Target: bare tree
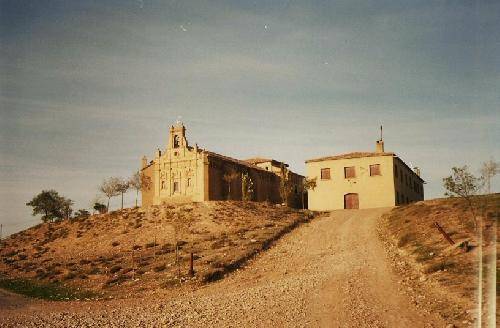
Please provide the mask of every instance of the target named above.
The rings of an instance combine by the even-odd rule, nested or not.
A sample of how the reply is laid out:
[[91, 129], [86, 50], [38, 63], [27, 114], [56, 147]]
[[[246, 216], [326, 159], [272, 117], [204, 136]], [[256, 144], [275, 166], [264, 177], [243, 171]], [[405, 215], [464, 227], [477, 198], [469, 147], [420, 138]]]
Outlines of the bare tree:
[[477, 242], [478, 246], [477, 250], [478, 266], [478, 284], [477, 289], [478, 293], [477, 298], [479, 300], [478, 319], [478, 326], [481, 327], [481, 317], [483, 302], [482, 303], [483, 283], [483, 222], [486, 215], [488, 197], [475, 197], [486, 183], [490, 189], [488, 178], [491, 179], [498, 171], [497, 163], [493, 164], [491, 160], [490, 163], [484, 163], [481, 169], [482, 174], [479, 178], [470, 173], [467, 166], [452, 168], [452, 175], [443, 179], [444, 186], [447, 191], [444, 195], [451, 196], [458, 196], [466, 201], [467, 207], [472, 215], [475, 233], [477, 234]]
[[184, 215], [186, 214], [181, 211], [173, 213], [165, 213], [166, 217], [171, 215], [171, 222], [174, 232], [175, 257], [176, 257], [175, 261], [177, 266], [177, 275], [179, 279], [181, 274], [180, 271], [180, 254], [179, 243], [185, 236], [189, 235], [189, 229], [192, 223], [193, 218], [189, 215]]
[[138, 194], [141, 190], [143, 186], [143, 173], [140, 171], [138, 171], [134, 173], [129, 180], [129, 184], [131, 188], [135, 189], [136, 193], [135, 205], [137, 208], [138, 204]]
[[230, 168], [228, 172], [227, 172], [223, 175], [223, 179], [228, 185], [228, 192], [227, 199], [230, 200], [231, 198], [231, 183], [239, 177], [239, 173], [233, 168]]
[[251, 178], [248, 174], [249, 173], [246, 173], [242, 174], [242, 200], [245, 201], [249, 201], [253, 199], [254, 191], [254, 187], [253, 182]]
[[101, 184], [99, 187], [99, 191], [101, 191], [108, 199], [106, 209], [108, 213], [109, 211], [109, 204], [111, 197], [117, 196], [121, 193], [118, 189], [118, 185], [121, 183], [120, 178], [114, 177], [110, 177], [112, 178], [105, 179]]
[[288, 202], [289, 196], [292, 190], [293, 186], [290, 176], [290, 172], [286, 166], [282, 163], [281, 165], [280, 174], [280, 187], [279, 189], [281, 198], [283, 203], [288, 206]]
[[71, 199], [65, 198], [63, 198], [61, 205], [61, 211], [65, 219], [70, 219], [73, 212], [72, 205], [73, 207], [74, 203]]
[[500, 172], [500, 163], [495, 161], [492, 158], [488, 161], [483, 163], [481, 168], [480, 171], [482, 177], [485, 183], [486, 189], [486, 193], [489, 194], [491, 193], [491, 179]]
[[313, 190], [316, 188], [317, 184], [317, 177], [313, 178], [308, 178], [304, 177], [302, 185], [302, 209], [304, 209], [305, 199], [304, 201], [305, 195], [308, 191], [309, 190]]
[[474, 229], [477, 230], [478, 226], [476, 208], [473, 201], [473, 197], [478, 194], [483, 184], [482, 178], [475, 177], [470, 171], [466, 165], [461, 167], [452, 167], [452, 175], [451, 175], [443, 179], [443, 185], [446, 190], [445, 196], [452, 197], [459, 197], [465, 200], [468, 208], [472, 214], [474, 226]]
[[121, 194], [121, 209], [123, 209], [123, 199], [124, 193], [126, 193], [129, 189], [130, 188], [129, 181], [122, 178], [118, 178], [118, 182], [116, 186], [116, 189], [119, 194]]

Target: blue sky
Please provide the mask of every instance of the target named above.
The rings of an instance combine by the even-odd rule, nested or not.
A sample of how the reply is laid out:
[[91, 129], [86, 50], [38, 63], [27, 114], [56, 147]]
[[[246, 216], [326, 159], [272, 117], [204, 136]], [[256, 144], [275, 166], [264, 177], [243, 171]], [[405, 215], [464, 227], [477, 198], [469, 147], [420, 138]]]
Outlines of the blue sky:
[[[443, 196], [441, 180], [453, 166], [468, 164], [475, 172], [483, 161], [500, 158], [499, 143], [500, 3], [493, 1], [150, 1], [0, 1], [0, 106], [1, 110], [0, 141], [0, 219], [9, 233], [33, 224], [35, 219], [24, 204], [42, 189], [53, 188], [75, 201], [77, 208], [88, 208], [101, 180], [110, 176], [128, 176], [138, 168], [142, 155], [152, 156], [155, 148], [165, 148], [169, 127], [180, 115], [188, 128], [188, 140], [210, 150], [238, 158], [267, 156], [288, 162], [295, 171], [303, 174], [305, 159], [344, 152], [373, 149], [382, 123], [387, 151], [395, 152], [412, 165], [421, 167], [426, 184], [426, 199]], [[498, 193], [500, 185], [497, 177], [492, 186]], [[127, 195], [127, 204], [133, 204], [133, 193]]]

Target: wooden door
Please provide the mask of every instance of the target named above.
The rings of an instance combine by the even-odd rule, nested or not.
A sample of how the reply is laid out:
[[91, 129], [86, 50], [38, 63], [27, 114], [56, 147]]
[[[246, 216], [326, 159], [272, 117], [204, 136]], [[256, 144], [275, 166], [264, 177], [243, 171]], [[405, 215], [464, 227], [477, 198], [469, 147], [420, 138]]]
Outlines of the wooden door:
[[357, 193], [350, 193], [345, 195], [344, 196], [344, 208], [347, 209], [359, 209], [359, 198]]

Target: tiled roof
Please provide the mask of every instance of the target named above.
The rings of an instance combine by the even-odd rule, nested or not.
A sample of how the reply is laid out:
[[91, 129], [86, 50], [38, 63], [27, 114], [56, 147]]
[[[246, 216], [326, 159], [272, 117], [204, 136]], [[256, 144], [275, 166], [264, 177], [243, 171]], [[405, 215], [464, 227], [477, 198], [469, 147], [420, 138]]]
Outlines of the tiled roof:
[[228, 161], [245, 166], [257, 170], [266, 172], [271, 173], [270, 171], [265, 170], [265, 169], [251, 163], [226, 156], [216, 153], [210, 151], [204, 150], [204, 151], [207, 155], [215, 157], [224, 160]]
[[391, 152], [352, 152], [350, 153], [342, 154], [331, 156], [329, 156], [307, 160], [306, 159], [306, 163], [313, 162], [317, 162], [329, 160], [348, 159], [360, 158], [367, 157], [390, 156], [395, 156], [395, 153]]
[[274, 160], [266, 158], [261, 158], [257, 157], [255, 158], [246, 159], [243, 161], [253, 164], [258, 164], [266, 162], [270, 162]]

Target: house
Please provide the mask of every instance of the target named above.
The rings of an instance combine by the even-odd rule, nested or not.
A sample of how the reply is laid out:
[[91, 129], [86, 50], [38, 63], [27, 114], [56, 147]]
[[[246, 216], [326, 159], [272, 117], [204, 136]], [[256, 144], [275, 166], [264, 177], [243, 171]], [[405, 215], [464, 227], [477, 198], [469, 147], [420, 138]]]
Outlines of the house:
[[308, 192], [308, 209], [322, 211], [341, 209], [357, 209], [396, 206], [394, 205], [406, 204], [424, 199], [424, 181], [420, 176], [420, 170], [416, 168], [411, 168], [399, 157], [394, 152], [384, 152], [384, 143], [382, 138], [376, 142], [376, 150], [372, 152], [355, 152], [306, 160], [306, 174], [309, 179], [316, 179], [316, 187]]

